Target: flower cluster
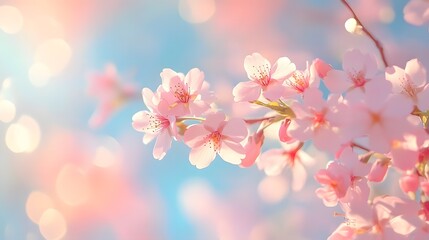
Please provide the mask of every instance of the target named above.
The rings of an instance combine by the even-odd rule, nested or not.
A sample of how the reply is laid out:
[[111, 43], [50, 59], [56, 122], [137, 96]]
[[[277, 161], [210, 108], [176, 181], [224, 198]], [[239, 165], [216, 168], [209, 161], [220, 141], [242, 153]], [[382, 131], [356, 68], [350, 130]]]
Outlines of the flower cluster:
[[[185, 75], [166, 68], [161, 72], [162, 84], [155, 93], [145, 87], [142, 93], [148, 111], [140, 111], [133, 116], [133, 128], [144, 133], [143, 143], [147, 143], [157, 137], [153, 152], [154, 159], [162, 159], [170, 147], [172, 140], [183, 141], [190, 149], [189, 161], [198, 168], [207, 167], [218, 155], [227, 162], [245, 167], [255, 164], [268, 175], [278, 175], [286, 168], [291, 170], [293, 178], [292, 189], [297, 191], [303, 188], [307, 177], [306, 167], [318, 160], [305, 152], [303, 146], [310, 142], [318, 149], [328, 153], [334, 158], [325, 168], [318, 171], [313, 178], [322, 186], [315, 192], [327, 207], [341, 206], [346, 221], [331, 235], [329, 239], [354, 239], [361, 238], [400, 239], [410, 237], [416, 239], [429, 233], [429, 136], [428, 132], [429, 88], [425, 69], [417, 59], [409, 60], [405, 67], [394, 66], [380, 69], [374, 56], [354, 49], [344, 53], [342, 69], [335, 69], [320, 59], [315, 59], [302, 70], [296, 69], [296, 65], [287, 57], [281, 57], [273, 65], [258, 52], [245, 57], [244, 65], [249, 81], [239, 83], [232, 89], [235, 102], [247, 102], [270, 110], [271, 114], [259, 119], [228, 118], [212, 104], [214, 101], [202, 72], [196, 68], [191, 70]], [[370, 196], [370, 182], [383, 182], [390, 171], [395, 171], [401, 175], [398, 183], [405, 196]], [[266, 136], [265, 129], [279, 121], [278, 138], [284, 148], [261, 151]], [[251, 124], [260, 124], [256, 131], [251, 128]], [[325, 85], [327, 90], [321, 91], [321, 83]]]

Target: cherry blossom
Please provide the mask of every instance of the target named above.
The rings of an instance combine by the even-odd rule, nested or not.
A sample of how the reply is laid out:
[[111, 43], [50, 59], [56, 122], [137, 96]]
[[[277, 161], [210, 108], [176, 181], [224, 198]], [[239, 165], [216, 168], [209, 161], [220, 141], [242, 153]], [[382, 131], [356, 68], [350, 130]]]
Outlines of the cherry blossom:
[[[288, 98], [292, 97], [298, 94], [303, 94], [305, 90], [311, 87], [316, 89], [319, 85], [319, 74], [316, 68], [316, 61], [314, 61], [310, 66], [307, 61], [307, 68], [303, 71], [299, 70], [295, 70], [291, 76], [282, 83], [285, 87], [285, 92], [283, 93], [283, 97]], [[318, 68], [319, 66], [322, 76], [327, 70], [327, 66], [323, 66], [318, 60]]]
[[147, 144], [151, 141], [157, 136], [157, 139], [153, 151], [153, 157], [160, 160], [165, 156], [167, 151], [170, 149], [172, 140], [177, 135], [176, 120], [175, 116], [170, 115], [166, 115], [158, 109], [159, 100], [159, 96], [154, 94], [150, 89], [144, 88], [142, 91], [143, 99], [149, 111], [140, 111], [134, 114], [132, 118], [132, 125], [135, 130], [145, 133], [143, 139], [143, 143]]
[[415, 25], [421, 25], [429, 21], [429, 2], [425, 0], [410, 0], [404, 8], [403, 13], [404, 11], [404, 19], [409, 23]]
[[185, 76], [181, 73], [177, 73], [171, 69], [164, 69], [161, 74], [162, 82], [162, 88], [160, 88], [160, 97], [161, 99], [159, 107], [163, 111], [176, 116], [182, 116], [190, 114], [193, 115], [200, 115], [210, 108], [209, 104], [211, 103], [206, 100], [210, 99], [208, 89], [208, 83], [204, 79], [204, 73], [197, 68], [193, 68]]
[[191, 149], [189, 159], [192, 165], [194, 165], [199, 169], [207, 167], [214, 159], [217, 153], [226, 161], [233, 164], [240, 164], [242, 159], [245, 157], [245, 149], [241, 143], [247, 136], [247, 129], [244, 121], [238, 118], [227, 120], [224, 113], [219, 112], [208, 115], [204, 123], [192, 125], [186, 130], [184, 137], [184, 141]]
[[279, 175], [287, 165], [291, 169], [293, 178], [292, 184], [292, 188], [294, 191], [298, 191], [302, 189], [306, 181], [307, 176], [307, 172], [304, 166], [310, 166], [314, 164], [315, 160], [304, 151], [302, 149], [302, 145], [299, 141], [295, 141], [295, 142], [287, 144], [288, 143], [282, 143], [283, 149], [271, 149], [267, 151], [262, 154], [257, 162], [258, 168], [263, 170], [267, 175], [272, 176]]
[[333, 93], [343, 93], [343, 92], [355, 89], [363, 89], [367, 82], [378, 79], [378, 68], [376, 60], [374, 56], [370, 54], [366, 54], [356, 49], [345, 52], [342, 66], [344, 71], [334, 69], [329, 71], [324, 79], [324, 82], [329, 90]]
[[270, 62], [259, 53], [254, 53], [245, 57], [244, 63], [244, 67], [247, 73], [248, 77], [251, 81], [244, 82], [240, 82], [233, 90], [234, 99], [236, 102], [257, 100], [262, 92], [264, 97], [271, 100], [278, 100], [282, 95], [284, 90], [282, 86], [283, 81], [292, 75], [296, 68], [295, 64], [291, 62], [289, 58], [285, 57], [280, 57], [272, 67]]
[[405, 69], [400, 68], [396, 66], [390, 67], [386, 69], [386, 79], [390, 81], [393, 87], [392, 91], [395, 93], [402, 94], [410, 98], [413, 102], [420, 110], [425, 111], [429, 109], [429, 86], [427, 83], [427, 79], [426, 70], [423, 66], [421, 62], [416, 59], [412, 59], [406, 63]]
[[133, 97], [137, 91], [135, 86], [129, 83], [125, 83], [121, 82], [121, 78], [118, 74], [115, 65], [111, 64], [107, 64], [105, 68], [104, 72], [91, 74], [88, 79], [89, 83], [88, 90], [88, 94], [98, 99], [98, 108], [91, 117], [89, 121], [89, 125], [94, 128], [102, 126], [112, 114], [120, 108], [125, 102]]

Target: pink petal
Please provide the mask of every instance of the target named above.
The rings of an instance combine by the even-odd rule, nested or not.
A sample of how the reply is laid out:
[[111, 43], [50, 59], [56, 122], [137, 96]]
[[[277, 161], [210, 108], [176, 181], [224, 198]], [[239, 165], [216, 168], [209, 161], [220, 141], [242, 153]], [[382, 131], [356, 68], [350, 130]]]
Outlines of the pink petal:
[[148, 88], [143, 88], [142, 90], [142, 94], [143, 100], [145, 104], [150, 111], [154, 111], [157, 107], [154, 103], [155, 97], [154, 93]]
[[410, 78], [410, 80], [414, 83], [417, 88], [422, 87], [426, 84], [427, 78], [426, 74], [426, 70], [420, 61], [416, 59], [412, 59], [406, 63], [405, 72]]
[[148, 127], [150, 120], [151, 117], [154, 117], [154, 114], [147, 111], [140, 111], [136, 113], [135, 113], [132, 118], [132, 125], [135, 130], [141, 132], [146, 132], [147, 130], [146, 128]]
[[262, 71], [262, 75], [269, 76], [270, 72], [271, 66], [270, 62], [260, 54], [258, 53], [254, 53], [251, 55], [246, 56], [245, 60], [244, 61], [244, 67], [247, 73], [249, 79], [253, 80], [257, 80], [261, 74]]
[[225, 125], [223, 129], [221, 134], [227, 137], [228, 140], [232, 140], [236, 142], [240, 142], [246, 138], [248, 134], [248, 132], [245, 121], [244, 120], [236, 118], [231, 118], [233, 119], [228, 120]]
[[197, 68], [194, 68], [190, 70], [185, 77], [184, 81], [190, 89], [190, 93], [192, 94], [197, 93], [201, 90], [203, 82], [204, 82], [204, 73]]
[[261, 151], [261, 147], [264, 141], [264, 138], [263, 131], [260, 131], [251, 136], [249, 136], [248, 141], [244, 148], [245, 148], [246, 156], [242, 160], [241, 164], [239, 165], [242, 167], [249, 167], [255, 163], [255, 161], [257, 161]]
[[401, 170], [405, 171], [414, 169], [415, 165], [417, 162], [419, 154], [417, 150], [404, 148], [402, 147], [398, 147], [400, 148], [393, 148], [391, 152], [392, 156], [392, 160], [393, 166], [400, 169]]
[[193, 125], [188, 128], [185, 132], [184, 136], [184, 140], [185, 144], [192, 148], [198, 147], [204, 144], [204, 138], [211, 133], [211, 132], [206, 129], [202, 124], [196, 124], [198, 125]]
[[263, 90], [263, 96], [267, 99], [271, 100], [272, 101], [278, 100], [281, 97], [285, 90], [285, 88], [282, 84], [282, 83], [272, 79], [270, 85], [267, 86], [265, 90]]
[[335, 231], [329, 236], [327, 240], [347, 240], [354, 239], [355, 231], [356, 230], [348, 225], [350, 224], [345, 223], [341, 223]]
[[172, 139], [167, 130], [163, 130], [158, 136], [153, 150], [153, 155], [155, 159], [159, 159], [160, 160], [165, 156], [167, 151], [170, 149], [171, 145]]
[[211, 148], [208, 146], [202, 146], [200, 147], [195, 147], [191, 149], [189, 157], [190, 163], [195, 166], [197, 167], [195, 168], [201, 169], [207, 167], [213, 161], [216, 156], [216, 152]]
[[221, 112], [215, 112], [217, 113], [213, 113], [207, 116], [206, 119], [203, 124], [207, 131], [212, 132], [214, 132], [222, 129], [219, 128], [222, 127], [225, 121], [225, 114]]
[[286, 57], [280, 57], [273, 66], [271, 70], [271, 78], [277, 80], [281, 81], [286, 79], [290, 77], [292, 73], [296, 70], [296, 67], [294, 63], [291, 63], [290, 59]]
[[385, 76], [388, 81], [391, 82], [392, 86], [392, 89], [393, 93], [402, 93], [403, 89], [403, 81], [406, 76], [405, 74], [405, 70], [396, 66], [391, 66], [393, 67], [387, 67], [385, 70]]
[[320, 78], [325, 78], [330, 70], [332, 70], [332, 66], [328, 64], [324, 61], [318, 58], [317, 58], [313, 61], [312, 65], [314, 65], [314, 67], [317, 73]]
[[265, 174], [269, 176], [276, 176], [280, 174], [283, 170], [287, 163], [287, 159], [286, 161], [284, 154], [283, 156], [284, 151], [281, 149], [271, 149], [267, 151], [263, 153], [262, 153], [258, 161], [257, 160], [257, 165], [259, 169], [264, 170]]
[[307, 172], [303, 165], [298, 161], [295, 161], [295, 163], [293, 167], [292, 168], [292, 177], [293, 175], [292, 190], [295, 191], [300, 191], [304, 186], [306, 182], [307, 176]]
[[165, 91], [170, 91], [170, 86], [172, 86], [172, 82], [171, 84], [172, 79], [175, 79], [174, 82], [180, 81], [180, 78], [176, 72], [169, 68], [165, 68], [167, 69], [163, 69], [163, 70], [160, 74], [160, 75], [162, 79], [162, 86]]
[[429, 110], [429, 84], [424, 87], [424, 88], [418, 95], [418, 101], [417, 105], [418, 107], [421, 111], [425, 111]]
[[245, 82], [241, 82], [236, 85], [233, 89], [233, 91], [234, 101], [238, 102], [247, 101], [253, 101], [258, 99], [261, 93], [261, 86], [258, 84], [252, 81], [249, 81]]
[[291, 122], [291, 120], [290, 119], [286, 119], [284, 120], [283, 120], [280, 126], [279, 131], [279, 138], [281, 142], [289, 142], [293, 140], [293, 138], [292, 137], [288, 135], [287, 130]]
[[241, 163], [241, 159], [245, 157], [245, 150], [243, 146], [238, 143], [234, 142], [227, 141], [223, 141], [222, 144], [219, 154], [222, 158], [224, 160], [232, 164], [239, 164]]
[[365, 73], [365, 76], [369, 76], [374, 75], [377, 71], [377, 63], [375, 57], [372, 55], [363, 53], [359, 50], [355, 49], [353, 49], [345, 53], [343, 60], [343, 70], [349, 74], [353, 74], [362, 71]]
[[418, 175], [414, 174], [409, 174], [411, 175], [403, 175], [399, 180], [399, 184], [401, 188], [402, 191], [407, 194], [407, 193], [411, 192], [414, 193], [418, 190], [419, 184], [419, 179]]
[[324, 79], [324, 83], [331, 93], [342, 93], [346, 91], [351, 85], [351, 82], [347, 81], [348, 77], [348, 76], [344, 71], [336, 70], [333, 70], [329, 71]]
[[384, 181], [385, 178], [387, 173], [388, 168], [388, 164], [382, 162], [384, 161], [380, 159], [377, 159], [373, 164], [370, 172], [368, 175], [368, 181], [375, 182], [380, 182]]

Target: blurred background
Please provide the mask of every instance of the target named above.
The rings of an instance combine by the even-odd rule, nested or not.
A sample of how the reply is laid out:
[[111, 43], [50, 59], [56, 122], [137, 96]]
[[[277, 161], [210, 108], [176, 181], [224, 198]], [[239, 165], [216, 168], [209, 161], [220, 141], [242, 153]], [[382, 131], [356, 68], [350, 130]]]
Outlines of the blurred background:
[[[251, 109], [232, 102], [232, 88], [239, 82], [247, 79], [243, 66], [244, 56], [258, 51], [272, 62], [286, 55], [301, 69], [317, 56], [340, 69], [342, 56], [347, 49], [355, 47], [380, 57], [373, 44], [367, 37], [346, 29], [345, 24], [351, 15], [340, 1], [296, 0], [124, 0], [0, 0], [0, 239], [109, 239], [220, 239], [224, 240], [247, 239], [325, 239], [345, 219], [332, 216], [341, 209], [326, 208], [314, 193], [317, 186], [311, 174], [322, 168], [331, 157], [319, 152], [310, 146], [305, 150], [316, 159], [316, 164], [308, 168], [309, 178], [303, 190], [296, 192], [290, 190], [291, 173], [287, 169], [278, 177], [268, 177], [255, 166], [244, 168], [228, 164], [218, 158], [206, 169], [198, 170], [188, 163], [189, 148], [177, 141], [162, 162], [152, 158], [153, 143], [143, 146], [142, 134], [131, 129], [131, 117], [135, 112], [145, 109], [140, 93], [143, 86], [154, 90], [161, 82], [159, 74], [164, 67], [185, 73], [193, 67], [201, 68], [217, 98], [217, 106], [231, 116], [255, 116]], [[427, 26], [413, 26], [404, 21], [403, 10], [408, 1], [370, 0], [355, 0], [350, 3], [364, 24], [383, 43], [389, 63], [403, 67], [409, 59], [418, 58], [429, 68], [429, 34]], [[273, 136], [263, 149], [281, 147]], [[103, 79], [115, 79], [106, 84]]]

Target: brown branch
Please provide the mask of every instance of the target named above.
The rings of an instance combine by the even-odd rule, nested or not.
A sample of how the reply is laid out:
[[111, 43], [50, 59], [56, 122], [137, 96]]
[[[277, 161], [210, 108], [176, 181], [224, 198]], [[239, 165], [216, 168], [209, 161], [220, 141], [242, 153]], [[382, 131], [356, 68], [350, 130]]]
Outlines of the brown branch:
[[389, 65], [386, 58], [382, 44], [376, 39], [362, 23], [352, 8], [348, 3], [347, 0], [341, 0], [341, 1], [349, 10], [352, 14], [358, 25], [362, 27], [362, 31], [373, 41], [377, 48], [380, 53], [382, 61], [385, 66], [386, 67], [390, 66]]

